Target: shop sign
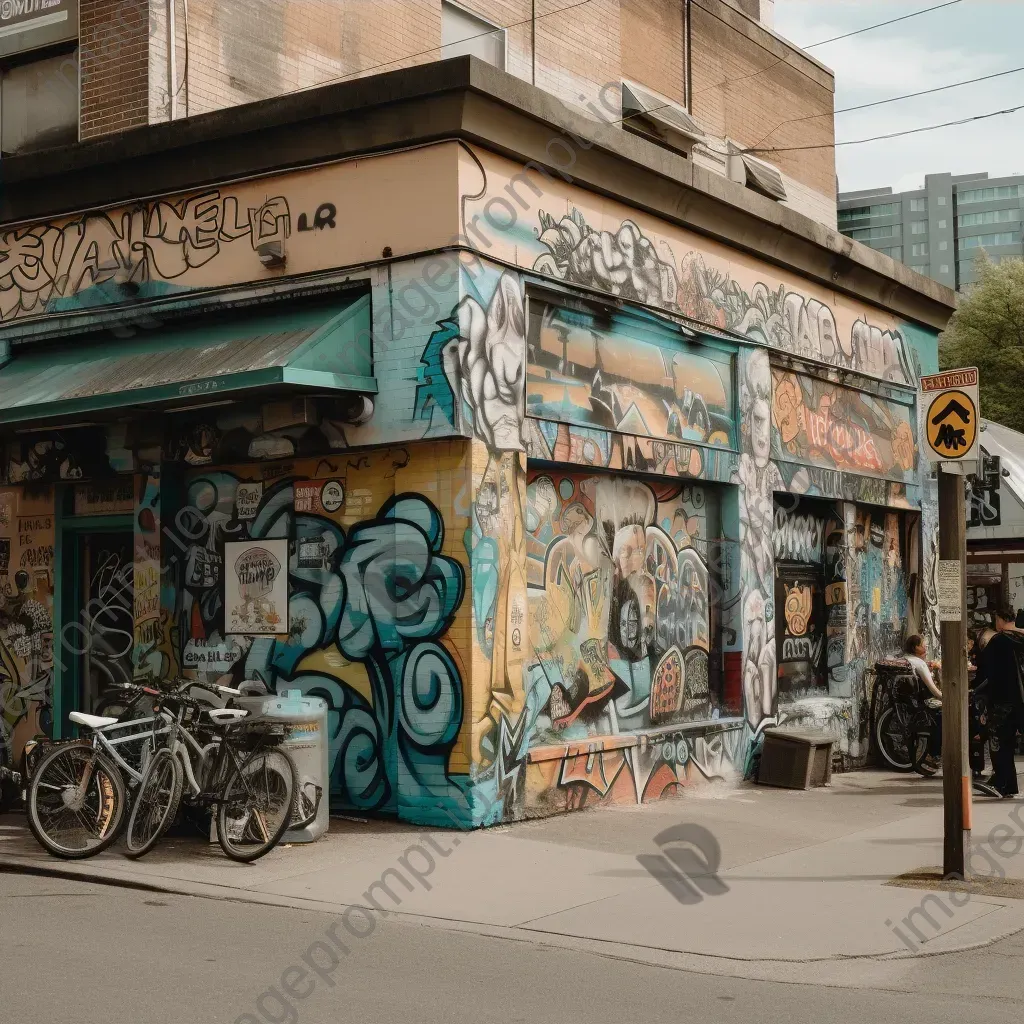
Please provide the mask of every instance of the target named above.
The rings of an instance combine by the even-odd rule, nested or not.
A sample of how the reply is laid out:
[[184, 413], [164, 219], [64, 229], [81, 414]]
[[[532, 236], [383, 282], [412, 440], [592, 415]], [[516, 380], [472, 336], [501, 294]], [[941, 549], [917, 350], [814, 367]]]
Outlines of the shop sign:
[[4, 56], [74, 39], [78, 37], [78, 0], [0, 0], [0, 54]]
[[74, 515], [89, 515], [132, 512], [134, 508], [134, 492], [132, 479], [108, 484], [84, 484], [76, 487], [74, 493]]

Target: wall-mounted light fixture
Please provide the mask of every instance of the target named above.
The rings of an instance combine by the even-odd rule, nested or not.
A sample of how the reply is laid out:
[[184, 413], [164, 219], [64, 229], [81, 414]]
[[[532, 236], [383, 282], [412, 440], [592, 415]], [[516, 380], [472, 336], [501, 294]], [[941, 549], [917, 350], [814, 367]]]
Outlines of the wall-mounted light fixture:
[[263, 242], [256, 247], [262, 265], [268, 269], [278, 269], [286, 266], [286, 258], [283, 241], [279, 240]]

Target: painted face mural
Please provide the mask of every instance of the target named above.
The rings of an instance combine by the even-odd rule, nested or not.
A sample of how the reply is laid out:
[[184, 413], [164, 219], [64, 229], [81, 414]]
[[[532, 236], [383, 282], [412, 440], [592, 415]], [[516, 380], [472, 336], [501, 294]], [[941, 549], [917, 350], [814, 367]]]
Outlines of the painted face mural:
[[709, 717], [708, 654], [710, 643], [708, 548], [708, 510], [704, 489], [680, 484], [659, 486], [614, 478], [561, 473], [533, 473], [527, 489], [527, 549], [529, 557], [529, 602], [534, 659], [528, 668], [531, 704], [536, 710], [534, 742], [560, 740], [606, 731], [614, 733], [656, 723], [691, 721]]

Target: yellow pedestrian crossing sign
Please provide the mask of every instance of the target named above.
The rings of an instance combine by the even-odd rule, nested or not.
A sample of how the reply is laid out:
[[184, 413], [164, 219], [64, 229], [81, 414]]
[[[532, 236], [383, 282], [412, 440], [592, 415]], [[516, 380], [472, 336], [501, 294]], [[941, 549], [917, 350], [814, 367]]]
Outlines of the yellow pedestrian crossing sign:
[[962, 462], [977, 459], [978, 451], [980, 408], [978, 390], [978, 368], [964, 368], [921, 377], [922, 404], [925, 410], [926, 456], [932, 462]]

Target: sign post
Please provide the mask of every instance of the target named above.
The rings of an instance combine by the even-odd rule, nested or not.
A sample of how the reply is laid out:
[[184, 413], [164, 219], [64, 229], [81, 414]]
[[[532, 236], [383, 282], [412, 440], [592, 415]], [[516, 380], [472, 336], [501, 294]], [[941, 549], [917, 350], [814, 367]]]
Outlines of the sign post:
[[968, 760], [968, 685], [966, 643], [966, 552], [965, 473], [970, 472], [970, 463], [977, 460], [980, 427], [977, 368], [965, 368], [921, 378], [922, 406], [925, 410], [926, 456], [938, 469], [939, 511], [938, 594], [942, 664], [942, 753], [944, 813], [943, 876], [967, 877], [971, 835], [971, 775]]

